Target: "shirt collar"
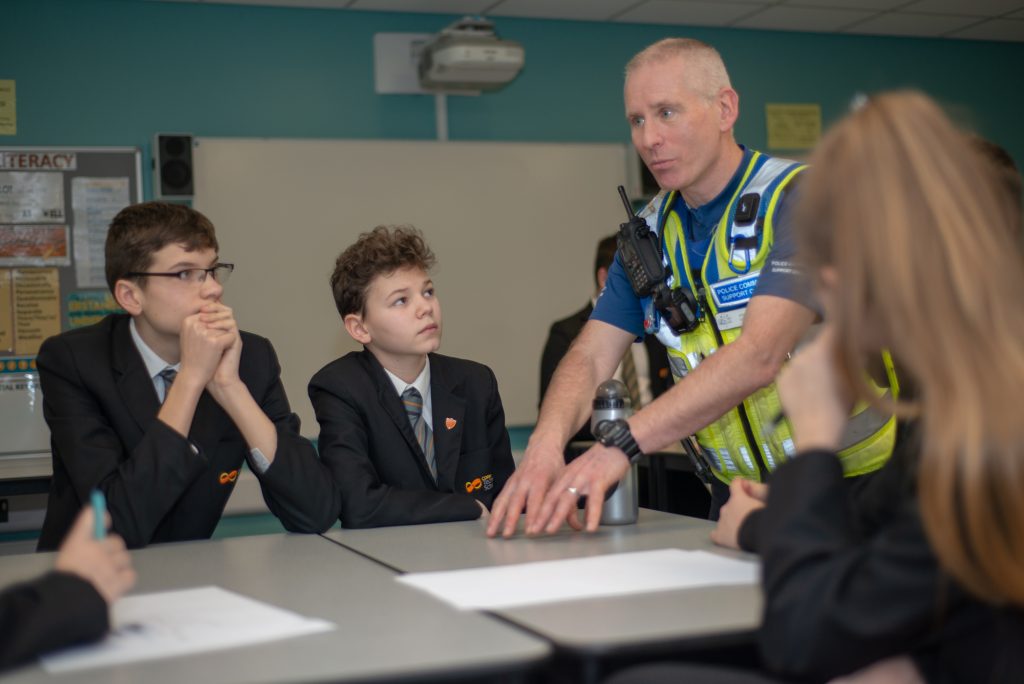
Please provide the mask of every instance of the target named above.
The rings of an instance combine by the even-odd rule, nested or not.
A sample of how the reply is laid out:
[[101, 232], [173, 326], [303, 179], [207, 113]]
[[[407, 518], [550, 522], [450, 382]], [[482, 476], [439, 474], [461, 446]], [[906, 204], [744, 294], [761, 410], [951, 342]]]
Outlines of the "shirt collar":
[[748, 164], [753, 155], [753, 151], [740, 145], [743, 152], [741, 161], [729, 182], [717, 196], [705, 204], [695, 208], [689, 207], [683, 199], [681, 193], [677, 193], [677, 202], [691, 215], [694, 238], [700, 240], [708, 237], [715, 230], [733, 195], [738, 188]]
[[130, 331], [132, 339], [142, 358], [150, 378], [154, 379], [165, 369], [169, 367], [177, 371], [180, 369], [180, 362], [175, 364], [171, 364], [164, 360], [154, 351], [147, 345], [138, 332], [134, 318], [130, 322]]
[[384, 370], [394, 386], [400, 397], [407, 388], [411, 386], [416, 388], [425, 400], [428, 395], [430, 384], [430, 361], [428, 355], [423, 369], [417, 377], [412, 383], [407, 383], [399, 377], [386, 368]]

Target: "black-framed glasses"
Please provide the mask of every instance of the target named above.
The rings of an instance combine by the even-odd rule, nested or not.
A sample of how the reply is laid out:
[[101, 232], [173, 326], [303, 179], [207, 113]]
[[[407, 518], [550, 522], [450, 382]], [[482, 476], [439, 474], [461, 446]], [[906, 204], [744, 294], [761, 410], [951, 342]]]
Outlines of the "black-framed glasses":
[[215, 266], [208, 268], [191, 268], [173, 272], [128, 272], [125, 277], [133, 277], [152, 276], [174, 278], [184, 283], [201, 284], [205, 282], [208, 276], [212, 276], [215, 281], [222, 285], [227, 282], [236, 265], [229, 263], [220, 263]]

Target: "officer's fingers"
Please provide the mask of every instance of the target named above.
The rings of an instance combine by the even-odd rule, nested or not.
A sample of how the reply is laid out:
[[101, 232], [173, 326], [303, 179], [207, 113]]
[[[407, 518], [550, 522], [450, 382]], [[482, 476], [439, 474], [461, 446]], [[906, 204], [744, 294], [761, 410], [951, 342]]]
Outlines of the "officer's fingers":
[[580, 518], [578, 512], [577, 507], [573, 505], [566, 517], [566, 520], [572, 529], [576, 531], [580, 531], [584, 529], [584, 525]]
[[518, 522], [526, 501], [526, 492], [521, 489], [515, 490], [507, 504], [507, 508], [504, 514], [504, 527], [502, 533], [505, 538], [512, 537], [515, 533]]
[[586, 526], [586, 531], [591, 532], [596, 531], [599, 525], [604, 502], [605, 487], [601, 486], [597, 486], [591, 488], [588, 494], [585, 512]]
[[543, 522], [547, 523], [543, 531], [547, 534], [553, 534], [558, 531], [564, 521], [575, 512], [577, 500], [577, 496], [566, 488], [564, 492], [556, 497], [551, 497], [555, 499], [555, 505]]

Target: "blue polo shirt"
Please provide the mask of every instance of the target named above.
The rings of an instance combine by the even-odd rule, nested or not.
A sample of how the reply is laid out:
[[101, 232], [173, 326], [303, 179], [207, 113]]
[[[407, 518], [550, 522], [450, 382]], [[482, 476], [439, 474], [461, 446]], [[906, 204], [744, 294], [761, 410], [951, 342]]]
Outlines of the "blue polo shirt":
[[[754, 295], [772, 295], [791, 300], [819, 313], [819, 307], [813, 298], [810, 283], [795, 261], [796, 244], [790, 227], [794, 192], [787, 192], [779, 203], [773, 223], [774, 244], [759, 277]], [[708, 203], [696, 208], [689, 207], [680, 194], [676, 194], [675, 209], [681, 219], [689, 260], [692, 265], [703, 264], [716, 228], [741, 182], [743, 173], [753, 154], [752, 150], [743, 148], [743, 157], [734, 174], [724, 189]], [[603, 289], [590, 317], [630, 332], [640, 339], [644, 334], [644, 311], [646, 300], [641, 300], [634, 293], [617, 252]]]

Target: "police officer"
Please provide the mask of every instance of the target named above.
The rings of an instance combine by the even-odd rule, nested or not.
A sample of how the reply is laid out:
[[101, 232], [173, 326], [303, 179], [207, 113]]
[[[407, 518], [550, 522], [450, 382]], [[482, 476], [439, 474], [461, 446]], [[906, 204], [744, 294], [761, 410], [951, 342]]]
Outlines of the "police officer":
[[[566, 519], [577, 530], [585, 525], [576, 518], [576, 500], [587, 495], [585, 528], [592, 532], [598, 525], [604, 493], [625, 474], [630, 460], [695, 433], [712, 472], [712, 520], [727, 499], [732, 481], [763, 481], [772, 469], [794, 451], [787, 423], [776, 419], [780, 404], [772, 382], [788, 356], [816, 318], [809, 287], [793, 260], [793, 245], [787, 229], [788, 191], [804, 169], [801, 164], [771, 157], [736, 144], [733, 133], [740, 106], [719, 53], [698, 40], [673, 38], [659, 41], [637, 54], [627, 65], [624, 98], [633, 144], [663, 190], [640, 215], [660, 239], [667, 287], [687, 289], [696, 305], [696, 322], [684, 331], [662, 305], [635, 293], [618, 253], [591, 318], [555, 373], [522, 463], [493, 506], [487, 534], [511, 536], [525, 506], [527, 534], [554, 533]], [[612, 375], [627, 346], [646, 332], [656, 335], [668, 349], [676, 386], [627, 421], [607, 426], [594, 447], [566, 467], [561, 450], [590, 413], [590, 401], [598, 384]], [[895, 420], [861, 409], [852, 420], [842, 457], [848, 476], [870, 473], [886, 462], [895, 438]]]

